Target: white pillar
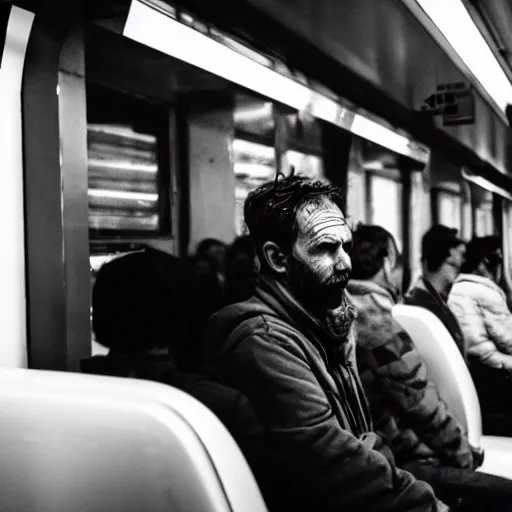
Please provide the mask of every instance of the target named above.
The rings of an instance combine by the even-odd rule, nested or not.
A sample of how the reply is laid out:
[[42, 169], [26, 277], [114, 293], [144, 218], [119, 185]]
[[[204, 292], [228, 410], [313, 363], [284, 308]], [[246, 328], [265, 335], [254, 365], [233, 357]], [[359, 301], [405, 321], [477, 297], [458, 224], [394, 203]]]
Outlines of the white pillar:
[[33, 21], [34, 14], [14, 6], [10, 12], [0, 70], [0, 181], [1, 185], [0, 220], [0, 367], [27, 367], [27, 347], [25, 265], [24, 219], [23, 162], [21, 92], [23, 69], [26, 48]]

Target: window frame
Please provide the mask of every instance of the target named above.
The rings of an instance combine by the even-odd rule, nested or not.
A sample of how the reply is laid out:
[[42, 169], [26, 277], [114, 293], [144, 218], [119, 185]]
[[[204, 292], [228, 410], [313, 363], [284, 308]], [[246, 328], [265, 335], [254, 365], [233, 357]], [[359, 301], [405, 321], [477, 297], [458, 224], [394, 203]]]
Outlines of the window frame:
[[[90, 111], [91, 97], [101, 105], [101, 98], [121, 98], [120, 105], [133, 103], [136, 107], [130, 110], [135, 117], [135, 123], [141, 123], [151, 127], [151, 134], [157, 137], [157, 183], [159, 228], [155, 230], [94, 229], [89, 226], [89, 236], [92, 250], [94, 245], [100, 243], [111, 242], [114, 246], [127, 240], [175, 239], [178, 235], [177, 214], [177, 173], [179, 172], [176, 110], [174, 105], [129, 92], [107, 85], [90, 82], [86, 84], [87, 110], [87, 121], [90, 122]], [[113, 109], [115, 113], [124, 107], [119, 106]]]

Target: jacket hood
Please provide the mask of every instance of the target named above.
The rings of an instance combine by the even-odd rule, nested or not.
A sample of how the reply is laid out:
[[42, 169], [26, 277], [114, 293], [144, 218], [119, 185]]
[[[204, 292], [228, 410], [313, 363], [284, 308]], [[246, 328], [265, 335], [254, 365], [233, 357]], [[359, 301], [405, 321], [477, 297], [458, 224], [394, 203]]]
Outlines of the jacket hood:
[[356, 306], [357, 306], [361, 299], [372, 300], [378, 304], [379, 304], [382, 309], [391, 310], [396, 303], [396, 302], [391, 292], [384, 287], [372, 281], [351, 279], [348, 284], [347, 290]]
[[226, 346], [226, 342], [235, 329], [247, 321], [265, 314], [272, 314], [273, 312], [264, 304], [252, 297], [251, 299], [225, 307], [210, 318], [206, 331], [205, 356], [206, 360], [209, 361], [221, 353], [229, 351], [229, 347]]
[[454, 288], [457, 284], [464, 283], [471, 283], [480, 285], [488, 288], [498, 292], [505, 297], [505, 293], [498, 284], [491, 279], [487, 277], [481, 276], [474, 274], [467, 274], [461, 273], [457, 278], [454, 284]]

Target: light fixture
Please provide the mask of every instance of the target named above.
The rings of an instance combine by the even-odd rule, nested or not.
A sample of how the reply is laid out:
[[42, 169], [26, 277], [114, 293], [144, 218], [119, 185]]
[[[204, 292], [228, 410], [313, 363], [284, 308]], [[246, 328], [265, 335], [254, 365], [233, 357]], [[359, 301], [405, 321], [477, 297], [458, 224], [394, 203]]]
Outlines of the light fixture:
[[333, 100], [277, 72], [193, 29], [180, 23], [142, 0], [132, 0], [123, 34], [129, 38], [161, 52], [191, 64], [299, 111], [307, 111], [316, 117], [350, 131], [399, 153], [424, 163], [429, 161], [429, 150], [424, 146], [413, 142], [403, 136], [340, 105]]
[[482, 35], [473, 21], [469, 13], [461, 0], [415, 0], [440, 31], [462, 60], [499, 108], [504, 114], [507, 103], [512, 103], [512, 85]]

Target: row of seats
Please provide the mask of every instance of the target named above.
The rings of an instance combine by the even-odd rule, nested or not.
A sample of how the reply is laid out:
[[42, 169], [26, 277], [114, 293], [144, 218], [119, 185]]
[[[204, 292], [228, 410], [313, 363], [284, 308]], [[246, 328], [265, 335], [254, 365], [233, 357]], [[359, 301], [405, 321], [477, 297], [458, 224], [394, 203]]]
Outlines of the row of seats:
[[393, 316], [408, 333], [425, 362], [430, 379], [436, 386], [442, 398], [452, 413], [467, 430], [469, 440], [472, 445], [483, 449], [485, 453], [484, 463], [478, 471], [512, 479], [512, 438], [482, 435], [482, 420], [480, 404], [475, 386], [467, 366], [451, 335], [439, 319], [429, 311], [423, 308], [411, 306], [398, 305], [393, 308]]
[[0, 479], [3, 512], [250, 512], [266, 512], [266, 507], [254, 478], [239, 448], [220, 421], [203, 405], [185, 393], [165, 385], [144, 381], [58, 372], [12, 369], [1, 369], [0, 374], [0, 437], [2, 444]]
[[[267, 510], [255, 480], [240, 450], [226, 429], [210, 411], [192, 397], [172, 387], [146, 381], [56, 372], [13, 369], [3, 369], [0, 373], [0, 436], [3, 445], [0, 484], [2, 491], [2, 509], [6, 512], [66, 512], [70, 511], [105, 512], [263, 512]], [[512, 439], [482, 435], [482, 422], [477, 393], [468, 370], [452, 338], [438, 318], [425, 309], [401, 305], [394, 308], [393, 314], [408, 332], [424, 359], [431, 378], [451, 411], [467, 429], [471, 444], [485, 449], [485, 459], [480, 471], [512, 479]]]

